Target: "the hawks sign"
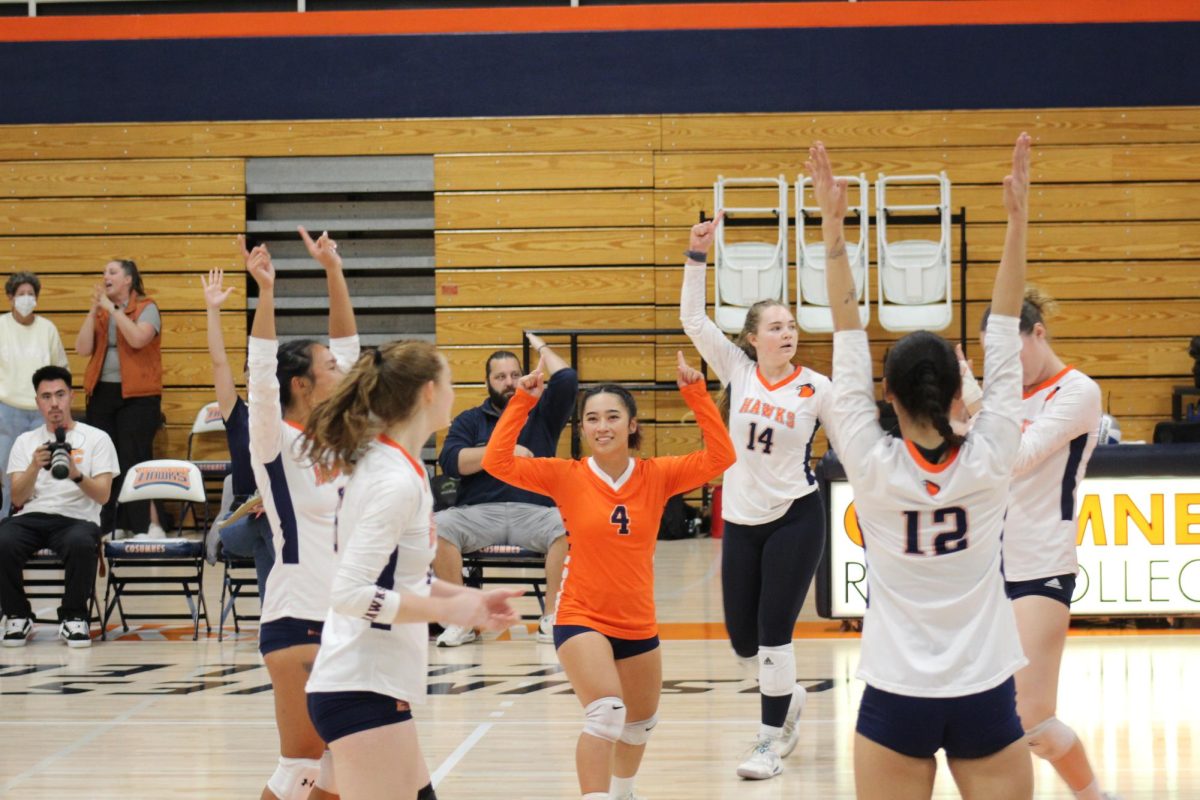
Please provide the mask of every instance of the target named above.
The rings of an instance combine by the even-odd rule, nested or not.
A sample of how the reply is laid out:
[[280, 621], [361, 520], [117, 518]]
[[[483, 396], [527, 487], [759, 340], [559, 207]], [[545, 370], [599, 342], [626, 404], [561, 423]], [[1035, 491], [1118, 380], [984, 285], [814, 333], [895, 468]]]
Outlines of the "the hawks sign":
[[[1077, 537], [1080, 568], [1072, 610], [1075, 615], [1112, 615], [1145, 614], [1162, 616], [1200, 612], [1200, 477], [1121, 478], [1085, 478], [1077, 495], [1079, 528]], [[864, 553], [852, 503], [852, 489], [844, 480], [830, 483], [830, 612], [836, 618], [863, 616], [868, 588]]]

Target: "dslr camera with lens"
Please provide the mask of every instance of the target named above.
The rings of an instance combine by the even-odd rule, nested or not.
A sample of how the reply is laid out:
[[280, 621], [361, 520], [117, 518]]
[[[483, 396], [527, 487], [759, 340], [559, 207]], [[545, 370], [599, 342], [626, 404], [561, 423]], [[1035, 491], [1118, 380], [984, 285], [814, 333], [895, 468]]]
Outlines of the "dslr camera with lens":
[[56, 429], [55, 440], [47, 442], [46, 446], [50, 454], [50, 460], [45, 469], [49, 470], [53, 477], [60, 480], [68, 478], [70, 471], [72, 445], [66, 441], [66, 430], [63, 426]]

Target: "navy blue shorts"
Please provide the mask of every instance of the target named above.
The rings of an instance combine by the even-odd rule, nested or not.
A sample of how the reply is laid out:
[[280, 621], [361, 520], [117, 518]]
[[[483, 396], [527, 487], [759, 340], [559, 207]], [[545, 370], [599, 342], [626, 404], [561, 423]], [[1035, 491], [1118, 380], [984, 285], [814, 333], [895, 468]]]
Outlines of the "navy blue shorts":
[[320, 645], [323, 622], [288, 617], [284, 617], [264, 623], [260, 626], [259, 637], [259, 651], [264, 656], [275, 651], [299, 645]]
[[408, 721], [412, 719], [412, 713], [407, 703], [385, 695], [364, 691], [308, 692], [307, 701], [309, 716], [322, 740], [327, 744], [349, 735], [370, 729]]
[[1076, 584], [1076, 575], [1065, 574], [1051, 577], [1024, 581], [1005, 581], [1006, 594], [1010, 600], [1032, 595], [1043, 596], [1060, 602], [1070, 608]]
[[1024, 733], [1016, 711], [1014, 677], [996, 687], [973, 695], [949, 698], [912, 697], [895, 694], [867, 686], [861, 700], [856, 730], [867, 739], [901, 754], [916, 758], [931, 758], [941, 748], [949, 758], [981, 758], [997, 753], [1023, 737]]
[[[643, 654], [659, 647], [660, 643], [657, 635], [646, 639], [634, 640], [618, 638], [605, 635], [612, 648], [615, 660], [620, 660]], [[587, 632], [599, 632], [590, 627], [574, 625], [555, 625], [553, 629], [554, 643], [556, 650], [572, 637]]]

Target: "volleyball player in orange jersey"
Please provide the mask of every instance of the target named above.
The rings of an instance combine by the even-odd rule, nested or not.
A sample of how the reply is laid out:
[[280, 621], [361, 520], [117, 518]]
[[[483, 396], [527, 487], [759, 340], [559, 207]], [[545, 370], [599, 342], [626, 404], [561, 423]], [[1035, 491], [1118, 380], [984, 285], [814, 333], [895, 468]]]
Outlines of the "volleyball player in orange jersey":
[[640, 443], [635, 401], [628, 391], [617, 385], [603, 385], [586, 391], [581, 403], [582, 431], [592, 456], [586, 459], [516, 458], [513, 451], [526, 418], [544, 388], [541, 364], [521, 380], [488, 443], [482, 465], [488, 473], [512, 485], [552, 497], [560, 509], [568, 535], [568, 549], [554, 633], [559, 658], [585, 711], [585, 724], [576, 749], [576, 763], [583, 800], [634, 799], [633, 784], [651, 730], [655, 727], [661, 686], [661, 659], [655, 614], [653, 557], [665, 501], [719, 476], [736, 461], [733, 446], [700, 372], [688, 366], [678, 353], [678, 387], [703, 432], [706, 448], [686, 455], [639, 459], [634, 454]]

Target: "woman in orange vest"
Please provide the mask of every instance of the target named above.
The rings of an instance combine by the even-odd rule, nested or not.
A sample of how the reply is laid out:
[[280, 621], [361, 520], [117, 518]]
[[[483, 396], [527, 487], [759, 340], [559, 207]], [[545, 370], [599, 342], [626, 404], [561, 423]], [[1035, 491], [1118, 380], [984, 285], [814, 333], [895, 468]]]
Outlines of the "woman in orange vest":
[[102, 528], [107, 531], [115, 527], [131, 533], [163, 534], [156, 521], [152, 531], [150, 503], [138, 503], [122, 506], [122, 520], [113, 520], [113, 512], [125, 472], [135, 464], [153, 458], [153, 439], [161, 424], [162, 365], [161, 354], [161, 318], [156, 303], [146, 295], [137, 266], [132, 260], [112, 260], [104, 267], [103, 280], [94, 287], [91, 309], [78, 334], [75, 345], [77, 354], [91, 357], [85, 372], [84, 385], [87, 396], [87, 422], [109, 434], [116, 445], [121, 472], [102, 517]]

